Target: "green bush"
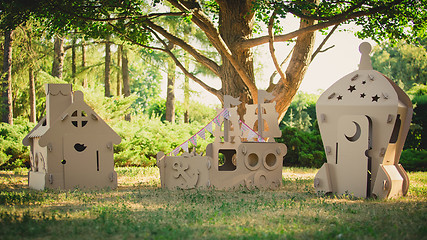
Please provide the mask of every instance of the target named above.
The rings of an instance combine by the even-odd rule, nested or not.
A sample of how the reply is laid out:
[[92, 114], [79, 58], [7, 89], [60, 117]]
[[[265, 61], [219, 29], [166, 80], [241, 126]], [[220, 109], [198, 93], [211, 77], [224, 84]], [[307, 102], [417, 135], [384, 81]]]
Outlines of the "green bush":
[[[144, 115], [139, 115], [134, 117], [131, 122], [122, 121], [112, 125], [113, 129], [122, 137], [122, 141], [119, 145], [115, 146], [115, 166], [153, 166], [156, 162], [156, 156], [159, 151], [162, 151], [166, 154], [170, 152], [204, 127], [205, 126], [196, 122], [188, 124], [183, 123], [179, 124], [164, 122], [158, 117], [156, 118], [150, 118]], [[198, 153], [204, 151], [208, 143], [213, 142], [213, 138], [209, 138], [210, 134], [206, 134], [207, 139], [205, 140], [197, 137], [197, 146], [196, 150]], [[193, 146], [189, 142], [189, 148], [191, 152]]]
[[408, 149], [403, 151], [401, 155], [400, 162], [406, 171], [427, 171], [427, 150], [418, 150]]
[[278, 142], [284, 143], [287, 145], [288, 151], [284, 159], [284, 166], [291, 166], [316, 168], [320, 168], [326, 161], [326, 157], [324, 151], [322, 142], [321, 137], [318, 131], [309, 132], [290, 127], [283, 127], [282, 130], [282, 137], [275, 140]]
[[0, 123], [0, 169], [12, 169], [16, 167], [29, 167], [29, 149], [22, 144], [22, 140], [35, 125], [27, 120], [22, 118], [18, 118], [14, 120], [14, 125], [10, 125], [6, 123]]

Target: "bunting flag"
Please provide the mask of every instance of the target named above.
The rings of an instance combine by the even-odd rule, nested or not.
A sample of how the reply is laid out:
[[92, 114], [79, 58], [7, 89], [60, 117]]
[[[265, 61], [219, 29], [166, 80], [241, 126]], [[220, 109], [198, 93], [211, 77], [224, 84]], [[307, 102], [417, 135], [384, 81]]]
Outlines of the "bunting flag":
[[[221, 126], [220, 119], [220, 115], [217, 115], [213, 120], [213, 121], [217, 126]], [[222, 114], [221, 112], [220, 114]]]
[[180, 147], [178, 147], [176, 148], [172, 151], [172, 153], [175, 157], [179, 152], [180, 150]]
[[204, 128], [198, 132], [197, 135], [203, 139], [205, 140], [206, 139], [205, 134], [205, 128]]
[[210, 124], [209, 122], [205, 128], [205, 130], [206, 130], [212, 134], [213, 134], [212, 123], [211, 121]]
[[249, 131], [248, 136], [249, 137], [246, 139], [250, 140], [248, 139], [258, 138], [258, 137], [255, 131]]
[[197, 135], [194, 135], [189, 139], [190, 141], [193, 145], [193, 146], [197, 146]]
[[244, 123], [240, 121], [241, 123], [241, 129], [244, 133], [245, 132], [250, 129], [247, 125], [247, 124]]
[[[206, 139], [206, 131], [211, 132], [209, 133], [213, 134], [213, 121], [219, 128], [221, 125], [220, 119], [221, 115], [224, 119], [230, 120], [230, 114], [229, 110], [226, 108], [220, 112], [216, 117], [203, 128], [198, 132], [176, 148], [169, 153], [167, 154], [176, 156], [180, 151], [182, 148], [185, 152], [189, 152], [188, 147], [189, 143], [187, 142], [191, 142], [196, 148], [197, 144], [197, 136], [201, 137], [202, 139]], [[256, 132], [245, 123], [240, 120], [239, 119], [239, 123], [241, 123], [241, 128], [242, 132], [250, 131], [248, 133], [247, 139], [250, 140], [257, 139], [258, 142], [265, 142], [265, 140]]]
[[229, 120], [230, 118], [230, 113], [226, 107], [222, 113], [222, 115], [225, 119]]
[[186, 152], [188, 152], [188, 141], [187, 141], [185, 142], [181, 145], [181, 148]]

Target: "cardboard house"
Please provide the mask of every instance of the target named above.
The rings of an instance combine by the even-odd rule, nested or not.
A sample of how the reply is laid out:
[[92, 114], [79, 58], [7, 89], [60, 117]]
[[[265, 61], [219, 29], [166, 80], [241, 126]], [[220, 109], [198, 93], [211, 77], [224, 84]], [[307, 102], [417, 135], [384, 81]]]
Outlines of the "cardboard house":
[[346, 75], [335, 83], [320, 96], [316, 105], [317, 117], [327, 159], [327, 163], [323, 165], [316, 175], [314, 181], [314, 188], [320, 193], [330, 192], [340, 194], [349, 194], [358, 197], [368, 197], [389, 198], [407, 195], [409, 184], [409, 179], [403, 167], [398, 163], [409, 128], [413, 112], [411, 100], [394, 82], [379, 72], [373, 70], [369, 54], [371, 49], [370, 43], [362, 43], [359, 48], [361, 55], [361, 59], [358, 70]]
[[46, 115], [23, 140], [23, 144], [30, 147], [30, 157], [31, 167], [28, 177], [29, 187], [38, 190], [49, 188], [63, 189], [84, 188], [103, 188], [108, 187], [117, 188], [117, 175], [114, 169], [113, 145], [121, 143], [121, 138], [85, 103], [82, 91], [72, 92], [72, 84], [47, 84], [45, 88], [46, 92]]
[[[277, 114], [275, 110], [275, 103], [264, 103], [269, 95], [264, 91], [259, 91], [258, 105], [246, 105], [247, 110], [244, 119], [246, 123], [239, 120], [236, 105], [241, 104], [238, 100], [228, 96], [224, 96], [224, 109], [218, 110], [218, 116], [213, 120], [218, 125], [213, 132], [215, 141], [207, 146], [205, 156], [186, 152], [180, 156], [166, 155], [162, 152], [157, 153], [157, 166], [159, 167], [162, 187], [171, 189], [178, 188], [184, 189], [201, 188], [231, 189], [240, 187], [268, 189], [276, 189], [280, 187], [282, 182], [282, 174], [283, 158], [287, 152], [287, 148], [285, 144], [275, 142], [273, 137], [281, 137], [281, 132], [278, 127]], [[253, 132], [252, 128], [258, 128], [258, 133]], [[205, 134], [203, 128], [201, 136]]]

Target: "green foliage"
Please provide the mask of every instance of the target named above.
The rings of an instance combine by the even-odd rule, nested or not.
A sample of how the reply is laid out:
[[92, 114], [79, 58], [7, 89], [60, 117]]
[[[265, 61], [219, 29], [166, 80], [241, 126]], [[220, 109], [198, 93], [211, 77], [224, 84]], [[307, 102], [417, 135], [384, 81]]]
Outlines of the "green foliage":
[[[130, 122], [123, 121], [117, 122], [111, 127], [122, 137], [122, 141], [119, 145], [115, 146], [115, 162], [116, 166], [153, 166], [156, 162], [156, 156], [159, 151], [162, 151], [167, 154], [194, 135], [205, 126], [196, 122], [189, 124], [176, 124], [163, 121], [158, 117], [150, 117], [143, 115], [139, 115]], [[206, 140], [199, 138], [196, 140], [198, 145], [196, 149], [197, 152], [203, 152], [207, 145], [214, 140], [210, 138], [208, 133]], [[191, 151], [191, 142], [189, 148]]]
[[[206, 124], [214, 118], [217, 114], [214, 107], [208, 106], [191, 100], [189, 108], [190, 109], [189, 114], [189, 122], [196, 122], [200, 124]], [[165, 121], [166, 100], [162, 99], [156, 99], [152, 103], [146, 111], [147, 115], [151, 117], [159, 117], [163, 121]], [[175, 108], [176, 122], [183, 123], [184, 111], [185, 111], [182, 102], [175, 102]]]
[[320, 168], [326, 161], [326, 159], [320, 134], [318, 131], [307, 132], [296, 128], [288, 127], [284, 127], [282, 130], [282, 138], [276, 138], [277, 142], [285, 143], [287, 145], [288, 151], [284, 159], [284, 166], [311, 167]]
[[[427, 53], [426, 46], [418, 46], [407, 44], [400, 42], [396, 44], [391, 44], [390, 42], [386, 42], [374, 47], [372, 59], [372, 65], [374, 69], [382, 73], [395, 82], [406, 91], [412, 88], [414, 84], [427, 84]], [[427, 40], [423, 41], [427, 42]]]
[[399, 163], [403, 166], [405, 170], [410, 171], [427, 171], [427, 150], [419, 150], [407, 149], [402, 152], [401, 157]]
[[27, 147], [22, 144], [22, 140], [35, 125], [22, 118], [17, 118], [19, 119], [14, 119], [14, 125], [10, 125], [6, 123], [0, 123], [0, 169], [10, 169], [25, 166], [29, 166], [29, 151]]
[[319, 96], [315, 94], [311, 94], [302, 92], [298, 92], [294, 98], [280, 124], [281, 127], [286, 126], [299, 129], [305, 131], [309, 131], [313, 130], [313, 123], [316, 119], [316, 103]]
[[[140, 71], [133, 71], [136, 64], [132, 64], [130, 71], [130, 78], [133, 80], [130, 87], [132, 92], [137, 96], [135, 100], [132, 105], [134, 112], [142, 112], [149, 107], [152, 102], [157, 98], [160, 93], [160, 84], [162, 76], [161, 75], [159, 69], [154, 68], [147, 65], [147, 64], [143, 65], [146, 69], [145, 71], [141, 69]], [[142, 74], [135, 74], [137, 73], [144, 73]]]
[[103, 87], [98, 85], [91, 88], [84, 88], [77, 85], [74, 90], [81, 90], [84, 94], [85, 102], [98, 114], [105, 120], [109, 122], [112, 120], [118, 121], [122, 119], [127, 114], [132, 112], [131, 106], [137, 97], [134, 95], [125, 98], [119, 97], [113, 97], [109, 98], [105, 97], [104, 98]]
[[409, 91], [414, 94], [412, 101], [413, 105], [414, 105], [412, 122], [410, 128], [407, 139], [405, 143], [405, 149], [423, 150], [427, 150], [427, 131], [426, 133], [427, 125], [427, 95], [419, 95], [422, 94], [426, 94], [423, 92], [427, 87], [424, 85], [417, 85]]
[[[369, 37], [377, 41], [382, 41], [386, 39], [403, 39], [409, 41], [417, 41], [418, 38], [426, 35], [427, 1], [423, 0], [405, 0], [397, 2], [389, 0], [385, 1], [380, 0], [368, 1], [364, 1], [363, 4], [358, 0], [342, 1], [322, 1], [318, 2], [310, 1], [280, 1], [258, 0], [254, 2], [253, 7], [257, 20], [267, 25], [273, 11], [277, 13], [277, 18], [286, 18], [290, 13], [296, 16], [303, 18], [320, 20], [326, 22], [330, 20], [334, 20], [341, 19], [346, 22], [353, 22], [363, 28], [356, 34], [360, 38], [365, 38]], [[275, 26], [279, 27], [277, 21]]]

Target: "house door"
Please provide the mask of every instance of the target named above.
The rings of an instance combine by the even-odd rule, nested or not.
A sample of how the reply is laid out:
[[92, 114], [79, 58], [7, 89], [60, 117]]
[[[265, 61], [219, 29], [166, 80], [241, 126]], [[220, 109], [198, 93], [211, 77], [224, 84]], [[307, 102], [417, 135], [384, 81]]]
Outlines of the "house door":
[[104, 140], [103, 136], [85, 134], [81, 135], [73, 134], [64, 136], [63, 146], [64, 152], [63, 168], [64, 174], [65, 188], [68, 189], [78, 187], [82, 188], [96, 186], [102, 169], [101, 159], [103, 154], [100, 150], [100, 140]]

